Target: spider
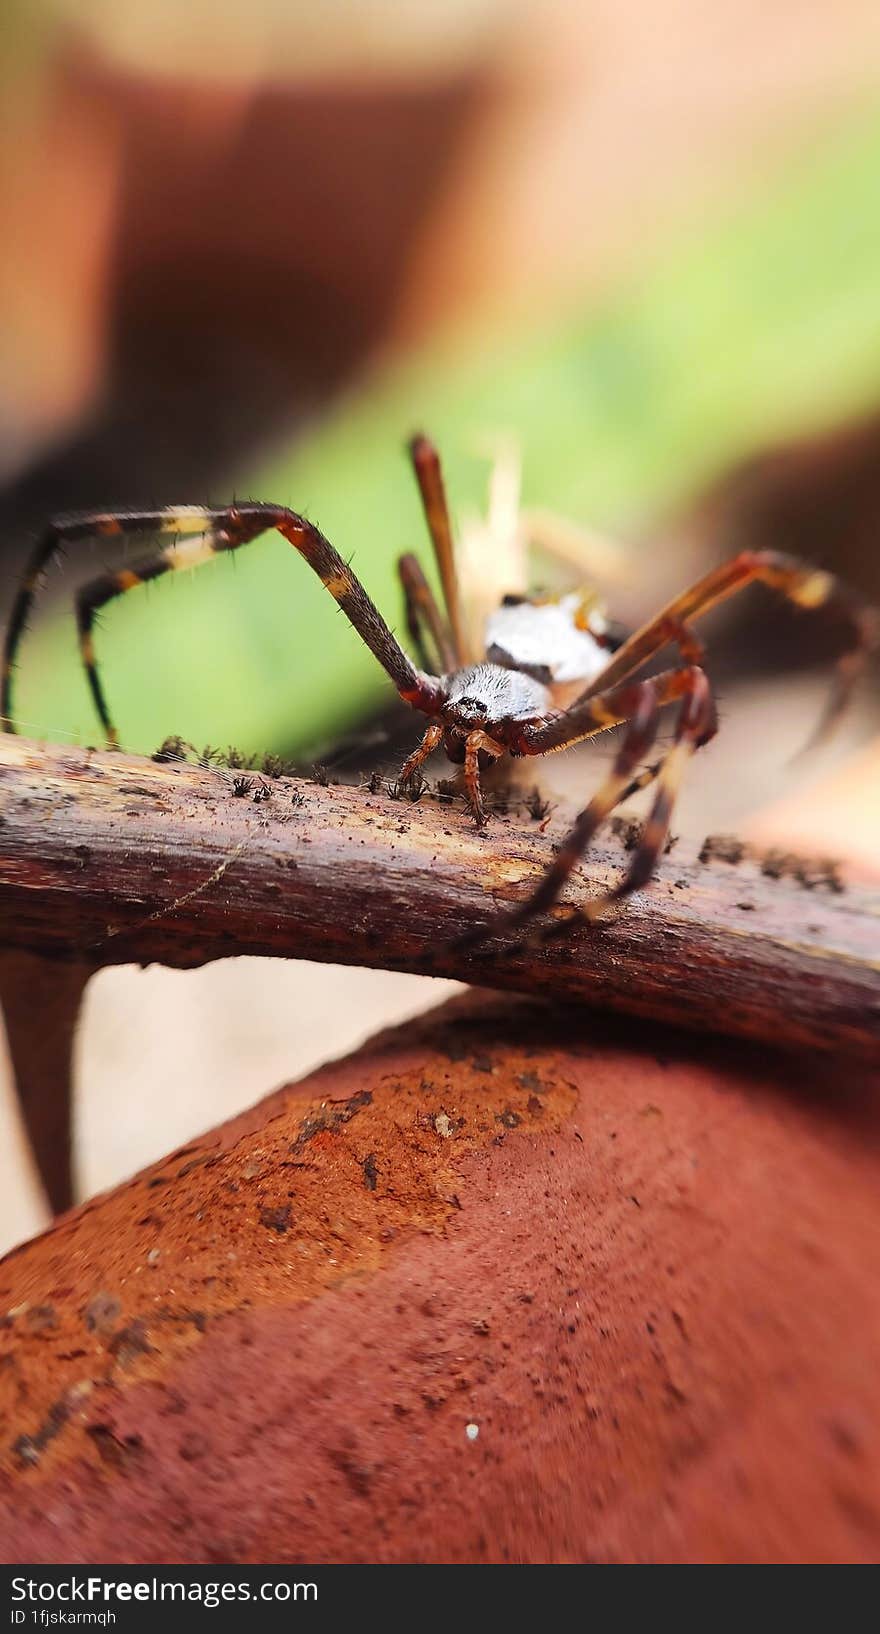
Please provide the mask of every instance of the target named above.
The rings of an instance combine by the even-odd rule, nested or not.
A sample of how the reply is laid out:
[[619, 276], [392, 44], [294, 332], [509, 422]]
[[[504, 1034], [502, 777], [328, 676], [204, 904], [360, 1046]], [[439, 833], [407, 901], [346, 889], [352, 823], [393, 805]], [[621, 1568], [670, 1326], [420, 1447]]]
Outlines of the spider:
[[[285, 507], [263, 502], [235, 504], [225, 509], [194, 507], [82, 514], [53, 521], [37, 545], [12, 608], [5, 641], [0, 710], [5, 731], [12, 731], [12, 672], [23, 630], [45, 569], [62, 545], [87, 537], [170, 536], [167, 545], [132, 566], [103, 574], [84, 586], [75, 597], [79, 647], [91, 691], [110, 748], [119, 745], [95, 658], [93, 628], [96, 613], [114, 598], [169, 571], [192, 567], [276, 529], [291, 543], [322, 581], [408, 705], [428, 719], [422, 739], [400, 771], [399, 786], [411, 785], [427, 758], [440, 748], [463, 769], [464, 786], [475, 824], [486, 823], [480, 773], [504, 757], [541, 756], [567, 748], [621, 724], [626, 726], [612, 768], [570, 829], [549, 868], [525, 900], [463, 937], [471, 946], [549, 912], [600, 825], [634, 792], [656, 784], [647, 818], [625, 874], [604, 894], [550, 922], [541, 940], [564, 934], [573, 921], [599, 920], [649, 881], [668, 834], [674, 803], [688, 760], [714, 736], [718, 719], [694, 620], [757, 580], [806, 610], [835, 605], [848, 621], [850, 637], [817, 737], [835, 722], [880, 631], [877, 614], [836, 577], [790, 555], [768, 550], [745, 550], [701, 578], [625, 639], [619, 639], [594, 591], [574, 592], [553, 599], [506, 593], [487, 614], [480, 651], [466, 625], [440, 459], [428, 438], [417, 434], [408, 444], [442, 585], [442, 610], [415, 555], [405, 554], [398, 563], [410, 636], [421, 667], [410, 660], [351, 569], [315, 525]], [[648, 764], [663, 708], [678, 706], [671, 745]], [[678, 651], [674, 665], [645, 679], [637, 673], [668, 645]], [[571, 558], [570, 543], [556, 553]]]

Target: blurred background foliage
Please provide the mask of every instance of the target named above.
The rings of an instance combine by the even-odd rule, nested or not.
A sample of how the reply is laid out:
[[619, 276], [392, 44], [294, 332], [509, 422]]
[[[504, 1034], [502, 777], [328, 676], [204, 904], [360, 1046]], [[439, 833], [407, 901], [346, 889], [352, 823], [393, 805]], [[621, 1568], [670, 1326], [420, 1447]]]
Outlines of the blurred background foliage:
[[[280, 500], [310, 515], [348, 557], [392, 623], [400, 623], [400, 596], [393, 567], [397, 554], [414, 546], [429, 558], [423, 523], [403, 452], [404, 433], [423, 425], [441, 442], [454, 510], [479, 510], [484, 504], [491, 436], [515, 435], [523, 454], [524, 499], [624, 535], [650, 552], [650, 522], [669, 515], [734, 460], [771, 441], [873, 405], [880, 374], [880, 214], [875, 207], [880, 166], [880, 114], [872, 110], [833, 132], [752, 196], [689, 227], [678, 245], [646, 248], [647, 266], [613, 293], [543, 324], [468, 333], [453, 349], [428, 345], [350, 393], [292, 448], [256, 468], [233, 471], [217, 502], [234, 493]], [[172, 730], [193, 741], [301, 753], [361, 718], [389, 691], [382, 675], [286, 543], [270, 536], [243, 552], [185, 577], [171, 576], [113, 605], [99, 632], [100, 657], [127, 748], [150, 752]], [[90, 742], [96, 730], [78, 664], [70, 610], [58, 599], [26, 645], [19, 690], [21, 718], [47, 733]]]
[[[391, 623], [401, 624], [395, 556], [427, 545], [402, 442], [420, 426], [441, 442], [455, 513], [483, 507], [491, 439], [514, 436], [523, 454], [524, 499], [629, 540], [644, 590], [643, 608], [674, 580], [677, 524], [706, 483], [766, 443], [873, 408], [880, 376], [880, 108], [854, 70], [799, 106], [783, 141], [768, 127], [766, 165], [745, 108], [745, 162], [658, 214], [621, 171], [633, 215], [613, 257], [568, 165], [573, 230], [555, 238], [523, 245], [531, 281], [520, 287], [509, 264], [517, 213], [496, 231], [498, 262], [474, 271], [474, 200], [457, 218], [449, 197], [472, 188], [481, 140], [515, 154], [524, 76], [530, 83], [527, 126], [542, 98], [573, 96], [563, 48], [585, 39], [584, 83], [574, 85], [576, 105], [602, 100], [603, 8], [583, 8], [581, 32], [572, 33], [571, 8], [495, 4], [451, 9], [332, 4], [317, 23], [304, 9], [259, 5], [247, 30], [238, 6], [150, 9], [53, 3], [31, 13], [44, 121], [22, 116], [34, 166], [52, 152], [53, 95], [68, 103], [64, 163], [81, 135], [84, 172], [71, 191], [92, 201], [49, 259], [62, 284], [88, 233], [107, 253], [86, 254], [78, 319], [90, 342], [63, 340], [41, 367], [56, 388], [62, 349], [76, 388], [51, 399], [29, 463], [8, 380], [4, 409], [12, 469], [5, 512], [5, 600], [28, 539], [48, 511], [86, 504], [227, 501], [233, 493], [278, 500], [311, 515], [355, 566]], [[99, 656], [126, 747], [149, 752], [170, 732], [201, 744], [304, 755], [364, 718], [389, 697], [384, 678], [290, 548], [273, 536], [192, 575], [171, 576], [110, 606], [98, 633]], [[74, 585], [106, 565], [105, 543], [62, 564], [21, 652], [18, 717], [31, 734], [95, 742], [97, 730], [77, 658], [70, 600]], [[721, 7], [716, 38], [702, 39], [696, 11], [680, 6], [696, 59], [667, 81], [680, 92], [730, 45]], [[57, 286], [46, 285], [39, 304], [13, 256], [19, 315], [26, 305], [37, 354]], [[398, 191], [414, 201], [384, 228], [370, 201]], [[405, 114], [371, 155], [369, 134], [401, 99]], [[169, 110], [188, 187], [167, 171]], [[308, 146], [315, 129], [337, 132], [339, 155]], [[459, 251], [471, 274], [444, 307]], [[651, 100], [646, 96], [644, 167], [650, 172]], [[275, 111], [259, 141], [253, 135], [266, 100]], [[23, 392], [40, 400], [39, 357]], [[19, 326], [15, 381], [28, 376]], [[285, 133], [272, 183], [272, 140]], [[595, 169], [585, 125], [580, 152]], [[589, 235], [601, 246], [591, 272]], [[723, 529], [705, 548], [724, 549]]]

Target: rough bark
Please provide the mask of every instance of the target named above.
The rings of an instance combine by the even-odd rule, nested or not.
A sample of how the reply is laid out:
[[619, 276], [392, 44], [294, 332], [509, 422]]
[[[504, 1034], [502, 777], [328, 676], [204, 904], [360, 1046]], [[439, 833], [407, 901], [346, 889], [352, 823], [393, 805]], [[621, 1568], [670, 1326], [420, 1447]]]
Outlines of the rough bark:
[[[467, 928], [521, 897], [547, 866], [567, 818], [557, 811], [546, 828], [521, 811], [494, 819], [478, 834], [460, 803], [392, 801], [388, 792], [257, 777], [243, 780], [231, 772], [5, 739], [0, 750], [0, 946], [92, 966], [133, 961], [187, 967], [232, 954], [276, 955], [421, 971], [660, 1018], [674, 1024], [875, 1059], [880, 1035], [880, 892], [845, 885], [834, 869], [773, 857], [751, 857], [741, 846], [707, 845], [699, 858], [667, 854], [650, 889], [634, 896], [613, 924], [576, 930], [563, 941], [536, 950], [517, 937], [465, 954], [448, 945]], [[575, 902], [606, 886], [626, 865], [625, 839], [610, 836], [594, 848], [566, 895]]]

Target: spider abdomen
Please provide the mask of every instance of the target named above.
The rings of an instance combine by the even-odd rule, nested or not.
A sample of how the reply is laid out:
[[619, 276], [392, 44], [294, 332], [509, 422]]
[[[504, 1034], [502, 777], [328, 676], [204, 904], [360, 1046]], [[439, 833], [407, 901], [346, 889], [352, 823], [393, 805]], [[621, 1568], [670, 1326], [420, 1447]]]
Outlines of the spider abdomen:
[[608, 656], [604, 639], [607, 624], [599, 608], [592, 605], [585, 609], [583, 595], [576, 592], [551, 602], [509, 597], [488, 617], [485, 634], [487, 657], [493, 664], [522, 672], [549, 686], [592, 681], [607, 664]]

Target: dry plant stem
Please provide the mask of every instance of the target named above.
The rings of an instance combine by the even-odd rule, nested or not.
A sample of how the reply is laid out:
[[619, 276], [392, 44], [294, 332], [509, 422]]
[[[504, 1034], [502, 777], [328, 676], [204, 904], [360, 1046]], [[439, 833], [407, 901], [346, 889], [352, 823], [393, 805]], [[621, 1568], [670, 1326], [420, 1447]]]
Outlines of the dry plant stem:
[[[264, 779], [246, 788], [228, 772], [93, 751], [41, 746], [9, 737], [0, 747], [0, 946], [91, 967], [132, 961], [190, 968], [230, 954], [273, 955], [417, 971], [649, 1016], [684, 1027], [758, 1038], [775, 1045], [831, 1050], [855, 1059], [877, 1060], [880, 1032], [880, 893], [853, 887], [842, 891], [763, 874], [758, 862], [664, 858], [651, 888], [637, 894], [613, 923], [575, 929], [570, 937], [536, 949], [512, 937], [467, 954], [448, 945], [479, 922], [523, 898], [546, 868], [569, 817], [558, 812], [546, 833], [523, 812], [494, 817], [479, 834], [463, 806], [389, 799], [388, 792]], [[580, 903], [620, 876], [627, 860], [619, 839], [599, 840], [563, 899]]]

